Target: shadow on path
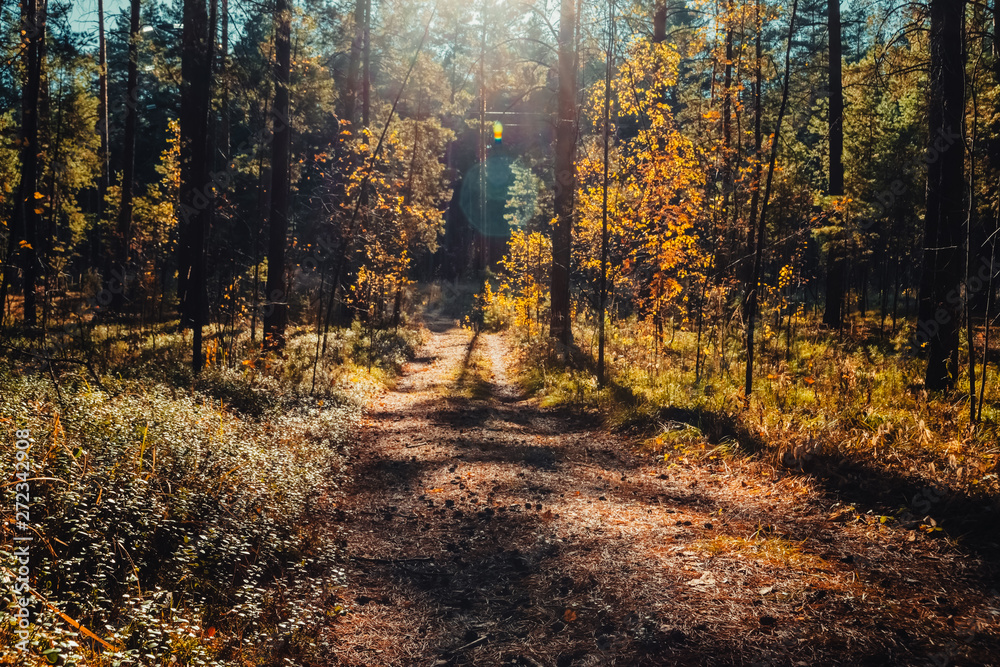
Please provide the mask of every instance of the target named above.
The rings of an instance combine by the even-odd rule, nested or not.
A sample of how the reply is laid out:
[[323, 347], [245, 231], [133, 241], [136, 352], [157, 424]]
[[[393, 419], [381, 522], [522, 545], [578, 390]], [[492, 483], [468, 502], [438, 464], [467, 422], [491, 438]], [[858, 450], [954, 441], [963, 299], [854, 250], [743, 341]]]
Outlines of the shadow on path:
[[[765, 494], [767, 481], [731, 472], [724, 463], [669, 471], [631, 453], [625, 443], [571, 412], [543, 410], [531, 401], [503, 400], [515, 393], [497, 368], [488, 379], [485, 359], [502, 359], [497, 338], [449, 329], [434, 334], [418, 365], [369, 415], [373, 425], [358, 447], [344, 513], [350, 555], [349, 586], [342, 600], [350, 614], [331, 627], [331, 665], [556, 665], [874, 665], [985, 664], [1000, 652], [1000, 642], [992, 629], [969, 629], [970, 606], [992, 604], [976, 587], [987, 580], [945, 561], [937, 571], [888, 549], [875, 551], [862, 528], [831, 523], [819, 507], [779, 515]], [[730, 556], [724, 549], [742, 539], [754, 549], [791, 544], [811, 565], [772, 562], [750, 550]], [[741, 438], [738, 429], [710, 415], [673, 411], [663, 417], [696, 425], [721, 437]], [[921, 577], [905, 610], [885, 594], [885, 587]], [[487, 384], [485, 396], [470, 386]]]

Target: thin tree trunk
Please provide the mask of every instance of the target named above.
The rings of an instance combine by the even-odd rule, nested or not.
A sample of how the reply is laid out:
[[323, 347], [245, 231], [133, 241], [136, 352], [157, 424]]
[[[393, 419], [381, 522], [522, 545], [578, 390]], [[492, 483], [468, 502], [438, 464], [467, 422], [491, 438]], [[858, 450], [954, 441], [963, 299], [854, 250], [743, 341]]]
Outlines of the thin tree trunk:
[[991, 248], [990, 271], [990, 276], [988, 284], [987, 300], [985, 314], [984, 346], [982, 360], [982, 376], [980, 384], [978, 405], [977, 420], [981, 420], [987, 375], [987, 367], [989, 360], [989, 352], [991, 323], [990, 318], [992, 301], [994, 294], [994, 270], [996, 254], [996, 241], [994, 237]]
[[784, 65], [784, 77], [781, 102], [771, 144], [770, 157], [765, 188], [758, 223], [754, 253], [754, 262], [753, 275], [748, 302], [748, 314], [746, 352], [747, 356], [745, 380], [745, 396], [748, 400], [752, 392], [753, 382], [754, 338], [755, 320], [757, 312], [763, 252], [766, 228], [766, 217], [779, 145], [781, 127], [787, 104], [790, 84], [791, 54], [798, 0], [793, 0], [790, 16]]
[[[125, 106], [125, 118], [122, 179], [120, 205], [117, 221], [117, 246], [116, 261], [118, 269], [124, 277], [130, 259], [131, 231], [133, 213], [134, 168], [138, 105], [138, 51], [140, 28], [140, 0], [131, 0], [127, 77], [127, 98]], [[118, 301], [117, 310], [123, 306], [123, 300]], [[125, 296], [123, 291], [118, 297]]]
[[97, 195], [98, 199], [96, 208], [98, 220], [103, 218], [108, 181], [110, 172], [109, 161], [109, 133], [107, 69], [106, 47], [104, 13], [104, 0], [97, 0], [98, 20], [98, 54], [99, 76], [98, 117], [98, 132], [100, 136], [100, 171], [98, 179]]
[[575, 168], [576, 116], [576, 75], [574, 46], [575, 40], [575, 0], [562, 0], [561, 7], [558, 60], [559, 71], [558, 116], [556, 131], [554, 214], [556, 220], [552, 235], [551, 304], [550, 336], [561, 348], [561, 352], [567, 353], [572, 340], [570, 316], [570, 271], [573, 211], [576, 179]]
[[222, 98], [221, 111], [222, 132], [221, 151], [224, 163], [228, 167], [231, 154], [231, 117], [229, 105], [230, 92], [229, 87], [228, 46], [229, 0], [222, 0], [221, 17], [221, 26], [219, 70], [218, 77], [222, 85]]
[[371, 0], [364, 0], [364, 16], [362, 58], [362, 125], [367, 128], [370, 123], [370, 88], [371, 84], [370, 65], [370, 54], [371, 50], [370, 45], [371, 19]]
[[281, 350], [284, 346], [288, 312], [285, 278], [285, 248], [287, 241], [290, 169], [289, 83], [291, 67], [291, 43], [290, 39], [292, 6], [290, 0], [278, 0], [275, 9], [276, 39], [274, 118], [276, 125], [272, 147], [272, 162], [271, 204], [269, 214], [268, 272], [265, 288], [269, 305], [264, 321], [265, 348]]
[[364, 37], [365, 13], [366, 0], [356, 0], [354, 12], [354, 36], [352, 40], [347, 72], [346, 85], [344, 92], [344, 119], [350, 123], [350, 129], [352, 133], [356, 132], [357, 114], [357, 105], [359, 93], [359, 74]]
[[[762, 40], [764, 13], [762, 0], [756, 0], [756, 23], [754, 79], [754, 156], [752, 187], [753, 187], [750, 208], [750, 223], [747, 229], [747, 248], [752, 252], [756, 246], [755, 233], [759, 214], [760, 188], [762, 172], [762, 144], [763, 140], [762, 129], [762, 71], [763, 49]], [[753, 271], [753, 265], [744, 265], [740, 272], [742, 280], [745, 284], [744, 314], [748, 314], [750, 293], [753, 289], [752, 281]]]
[[[977, 217], [975, 200], [976, 174], [976, 159], [978, 139], [978, 98], [973, 85], [972, 96], [972, 134], [969, 152], [970, 158], [967, 211], [965, 222], [965, 268], [963, 280], [965, 285], [964, 314], [966, 325], [966, 339], [968, 351], [969, 390], [970, 402], [970, 424], [975, 424], [977, 420], [976, 379], [976, 357], [974, 328], [971, 305], [972, 297], [969, 288], [972, 275], [973, 239], [972, 231], [973, 219]], [[983, 371], [984, 378], [986, 373], [985, 365]]]
[[665, 0], [655, 0], [654, 14], [653, 19], [653, 43], [662, 43], [666, 38], [666, 4]]
[[[828, 0], [829, 79], [829, 196], [841, 198], [844, 194], [843, 137], [843, 105], [840, 0]], [[823, 321], [829, 328], [840, 329], [843, 321], [844, 282], [844, 262], [846, 251], [846, 235], [843, 230], [843, 211], [835, 213], [838, 230], [830, 240], [827, 270], [826, 299]]]
[[609, 150], [610, 146], [610, 103], [612, 91], [611, 82], [614, 58], [613, 53], [615, 33], [614, 1], [610, 0], [609, 9], [608, 42], [606, 56], [605, 94], [603, 116], [604, 125], [603, 130], [603, 190], [600, 281], [599, 290], [599, 336], [597, 377], [601, 386], [605, 385], [605, 329], [607, 290], [607, 263], [609, 238], [608, 227]]
[[[40, 256], [38, 238], [39, 215], [35, 195], [37, 188], [39, 144], [39, 101], [41, 88], [43, 43], [45, 39], [46, 15], [44, 0], [24, 0], [22, 7], [22, 16], [25, 34], [26, 47], [24, 51], [25, 82], [22, 94], [21, 148], [20, 153], [21, 172], [12, 219], [12, 231], [8, 253], [8, 268], [13, 255], [19, 252], [23, 277], [23, 318], [25, 326], [34, 327], [37, 323], [36, 300], [36, 287], [39, 275]], [[6, 302], [7, 267], [1, 298]]]
[[[734, 50], [733, 9], [733, 0], [728, 0], [726, 7], [725, 30], [726, 30], [723, 105], [723, 203], [720, 213], [724, 230], [728, 223], [731, 200], [733, 196], [734, 183], [732, 147], [732, 87]], [[721, 265], [716, 257], [716, 266]], [[716, 246], [721, 248], [722, 244]]]

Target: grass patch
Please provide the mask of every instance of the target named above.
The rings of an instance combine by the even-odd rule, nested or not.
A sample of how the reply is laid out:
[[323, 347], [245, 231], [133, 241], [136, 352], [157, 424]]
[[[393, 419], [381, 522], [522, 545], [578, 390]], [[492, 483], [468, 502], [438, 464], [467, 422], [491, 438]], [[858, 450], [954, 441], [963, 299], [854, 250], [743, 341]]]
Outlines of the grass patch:
[[726, 535], [717, 535], [709, 539], [699, 540], [691, 544], [692, 550], [700, 550], [713, 557], [739, 558], [803, 572], [810, 572], [820, 570], [830, 570], [829, 566], [822, 558], [802, 551], [799, 544], [777, 537], [763, 535], [759, 531], [748, 538]]
[[472, 337], [464, 360], [455, 378], [455, 393], [459, 396], [472, 400], [487, 400], [492, 394], [492, 360], [483, 353], [482, 347], [479, 343], [479, 333]]
[[[743, 397], [743, 361], [739, 344], [732, 335], [723, 342], [706, 330], [699, 354], [697, 332], [680, 329], [672, 332], [669, 344], [658, 342], [650, 326], [634, 320], [619, 321], [607, 329], [608, 384], [598, 388], [595, 377], [596, 337], [592, 324], [579, 318], [574, 329], [578, 341], [582, 341], [570, 365], [555, 364], [546, 348], [513, 331], [513, 338], [521, 343], [517, 381], [546, 406], [568, 406], [602, 413], [611, 427], [633, 432], [648, 452], [659, 454], [674, 452], [728, 457], [740, 452], [757, 456], [770, 463], [808, 471], [835, 462], [850, 462], [990, 501], [1000, 492], [997, 464], [1000, 459], [1000, 377], [994, 364], [989, 367], [982, 422], [968, 426], [968, 396], [959, 391], [949, 395], [931, 395], [922, 388], [923, 361], [912, 353], [906, 328], [873, 342], [872, 326], [857, 326], [857, 334], [829, 332], [808, 321], [798, 324], [790, 343], [773, 331], [762, 339], [754, 391], [749, 403]], [[967, 387], [967, 378], [962, 377], [957, 386]]]

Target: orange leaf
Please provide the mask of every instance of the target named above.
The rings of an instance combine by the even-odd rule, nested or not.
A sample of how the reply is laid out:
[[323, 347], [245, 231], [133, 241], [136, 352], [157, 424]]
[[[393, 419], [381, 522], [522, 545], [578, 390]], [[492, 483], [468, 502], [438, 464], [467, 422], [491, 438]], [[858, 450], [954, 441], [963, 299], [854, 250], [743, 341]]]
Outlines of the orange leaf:
[[214, 637], [214, 636], [216, 632], [216, 628], [214, 627], [210, 627], [207, 631], [206, 635], [210, 638]]
[[563, 619], [567, 622], [571, 622], [577, 620], [577, 615], [574, 611], [570, 609], [566, 609], [563, 615]]

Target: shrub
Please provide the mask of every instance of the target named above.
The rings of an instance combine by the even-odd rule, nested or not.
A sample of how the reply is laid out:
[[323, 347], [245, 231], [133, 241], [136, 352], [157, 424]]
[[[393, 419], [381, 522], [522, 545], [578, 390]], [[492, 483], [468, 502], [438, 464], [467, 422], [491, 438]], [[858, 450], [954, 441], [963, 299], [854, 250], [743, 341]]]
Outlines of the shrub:
[[[30, 645], [33, 657], [76, 665], [279, 664], [285, 655], [326, 649], [311, 646], [314, 628], [335, 609], [330, 596], [343, 582], [341, 538], [328, 518], [344, 473], [345, 455], [366, 388], [375, 385], [354, 370], [325, 370], [323, 398], [311, 398], [302, 386], [310, 380], [296, 364], [314, 338], [297, 341], [287, 364], [274, 359], [270, 370], [255, 372], [245, 367], [209, 366], [192, 389], [179, 390], [165, 371], [157, 382], [106, 378], [109, 392], [96, 388], [86, 376], [62, 377], [59, 399], [46, 378], [0, 370], [0, 422], [3, 426], [2, 457], [13, 473], [15, 429], [31, 430], [31, 522], [38, 533], [31, 550], [32, 587], [46, 600], [33, 606]], [[0, 609], [0, 659], [25, 664], [15, 645], [13, 609]], [[6, 566], [12, 557], [14, 485], [2, 487], [4, 528], [0, 557]], [[82, 637], [66, 618], [84, 626], [112, 648]], [[11, 584], [11, 570], [4, 569], [3, 584]]]

